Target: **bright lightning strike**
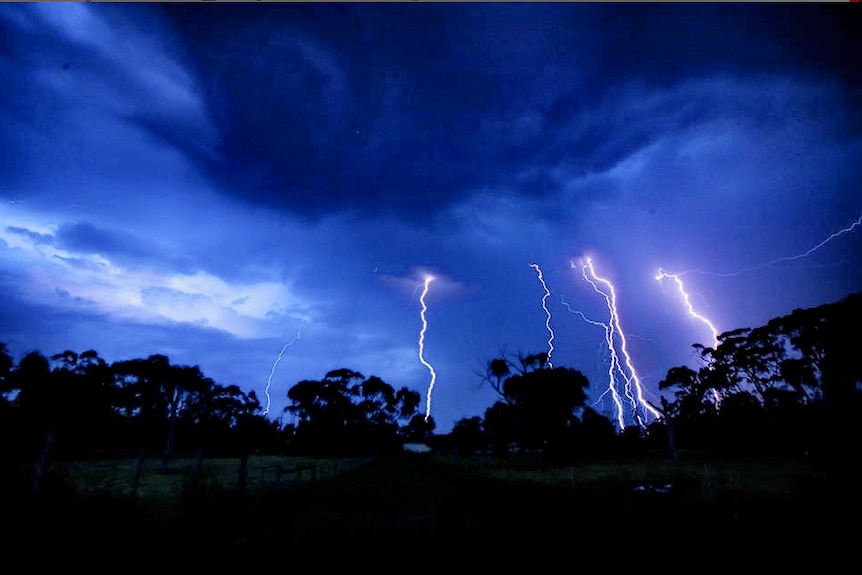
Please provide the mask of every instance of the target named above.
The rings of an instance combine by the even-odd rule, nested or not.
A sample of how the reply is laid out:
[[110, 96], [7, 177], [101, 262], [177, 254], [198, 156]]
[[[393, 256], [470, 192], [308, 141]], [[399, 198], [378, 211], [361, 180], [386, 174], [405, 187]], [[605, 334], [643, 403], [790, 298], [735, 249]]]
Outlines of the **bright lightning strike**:
[[294, 344], [301, 336], [302, 330], [302, 326], [301, 324], [298, 333], [287, 343], [283, 346], [273, 365], [264, 391], [266, 398], [266, 407], [263, 413], [264, 417], [268, 414], [271, 403], [271, 398], [269, 394], [269, 390], [271, 386], [271, 382], [278, 364], [281, 360], [286, 350]]
[[551, 314], [546, 304], [547, 299], [551, 295], [544, 279], [542, 271], [537, 264], [530, 264], [530, 266], [536, 270], [539, 280], [544, 290], [545, 294], [541, 300], [541, 304], [546, 314], [546, 320], [545, 324], [549, 334], [548, 345], [548, 366], [553, 369], [553, 365], [550, 359], [554, 348], [553, 344], [554, 334], [550, 324], [551, 320]]
[[[678, 274], [669, 274], [659, 267], [658, 273], [654, 278], [661, 283], [665, 278], [669, 278], [674, 281], [688, 311], [689, 315], [705, 324], [710, 331], [713, 339], [713, 343], [712, 348], [715, 349], [719, 346], [718, 331], [714, 324], [707, 318], [696, 312], [690, 300], [690, 296], [686, 291], [683, 283]], [[721, 397], [718, 391], [714, 389], [712, 391], [717, 406], [721, 401]]]
[[[596, 292], [603, 296], [607, 304], [610, 316], [609, 326], [611, 327], [610, 334], [612, 344], [614, 332], [620, 340], [620, 351], [624, 359], [628, 372], [625, 377], [626, 384], [625, 388], [626, 394], [632, 402], [635, 409], [635, 415], [642, 427], [646, 426], [637, 411], [637, 404], [653, 415], [656, 419], [661, 419], [661, 414], [658, 410], [645, 400], [643, 393], [643, 387], [628, 351], [626, 338], [620, 322], [616, 299], [616, 293], [613, 284], [608, 280], [597, 275], [593, 266], [591, 258], [587, 258], [585, 262], [580, 263], [583, 277], [593, 288]], [[600, 289], [596, 282], [606, 285], [607, 291]], [[632, 385], [636, 395], [637, 403], [632, 393]]]
[[713, 338], [713, 348], [717, 347], [719, 342], [718, 336], [719, 332], [713, 323], [707, 318], [696, 312], [690, 300], [690, 296], [685, 290], [683, 283], [678, 274], [672, 274], [666, 273], [663, 269], [659, 268], [658, 275], [655, 276], [655, 279], [660, 282], [666, 278], [670, 278], [674, 280], [686, 306], [689, 314], [703, 323], [709, 328]]
[[422, 308], [420, 316], [422, 324], [422, 328], [420, 332], [418, 343], [420, 361], [430, 372], [431, 378], [427, 393], [425, 422], [430, 418], [432, 393], [436, 379], [436, 373], [432, 365], [425, 360], [424, 355], [424, 340], [427, 329], [427, 321], [426, 317], [427, 309], [425, 298], [429, 290], [429, 285], [435, 278], [430, 275], [426, 275], [420, 301]]
[[680, 276], [691, 273], [719, 277], [734, 277], [775, 265], [779, 263], [793, 261], [806, 258], [833, 240], [845, 234], [850, 233], [857, 227], [862, 225], [862, 215], [847, 226], [833, 233], [817, 244], [804, 252], [795, 255], [782, 257], [750, 267], [737, 270], [732, 272], [722, 273], [705, 271], [697, 269], [681, 272], [675, 275]]

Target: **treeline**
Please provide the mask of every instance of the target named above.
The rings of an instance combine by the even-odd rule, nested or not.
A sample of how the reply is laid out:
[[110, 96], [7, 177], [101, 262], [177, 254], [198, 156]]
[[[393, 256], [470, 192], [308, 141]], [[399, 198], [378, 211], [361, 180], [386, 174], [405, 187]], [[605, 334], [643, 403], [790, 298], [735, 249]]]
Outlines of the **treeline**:
[[[668, 449], [672, 457], [680, 450], [705, 450], [736, 455], [786, 455], [844, 459], [858, 451], [862, 402], [862, 312], [862, 294], [854, 294], [839, 302], [806, 309], [797, 309], [760, 327], [739, 329], [721, 334], [715, 349], [695, 344], [703, 361], [698, 369], [682, 366], [671, 368], [659, 386], [664, 393], [659, 406], [651, 406], [658, 416], [651, 424], [633, 425], [619, 432], [608, 418], [585, 405], [588, 380], [578, 371], [561, 367], [549, 368], [546, 354], [493, 359], [488, 365], [486, 380], [501, 398], [481, 415], [457, 421], [447, 445], [463, 453], [491, 452], [503, 455], [515, 451], [535, 451], [563, 464], [604, 455], [637, 455], [648, 449]], [[649, 414], [632, 412], [632, 418], [644, 422]]]
[[165, 355], [107, 363], [94, 349], [80, 353], [67, 351], [47, 357], [38, 352], [27, 353], [16, 365], [12, 361], [4, 344], [0, 344], [0, 420], [4, 455], [28, 461], [36, 452], [59, 457], [85, 457], [127, 453], [157, 454], [167, 460], [174, 451], [204, 450], [216, 453], [239, 450], [243, 445], [274, 446], [279, 440], [280, 429], [261, 415], [260, 403], [253, 392], [245, 393], [236, 385], [220, 385], [204, 375], [198, 367], [173, 364]]
[[119, 453], [158, 455], [166, 467], [176, 451], [214, 456], [265, 453], [355, 455], [398, 450], [405, 441], [426, 441], [441, 449], [466, 453], [536, 453], [563, 464], [612, 455], [634, 456], [648, 449], [724, 451], [737, 454], [789, 454], [840, 457], [861, 440], [858, 422], [862, 400], [859, 327], [862, 294], [855, 294], [837, 303], [797, 310], [759, 326], [722, 333], [715, 349], [696, 344], [704, 363], [697, 369], [683, 366], [671, 368], [659, 385], [666, 395], [650, 417], [646, 412], [632, 412], [634, 420], [652, 424], [633, 425], [620, 432], [610, 419], [586, 405], [589, 382], [579, 370], [549, 365], [545, 353], [490, 360], [485, 381], [499, 397], [483, 414], [457, 421], [451, 434], [434, 437], [434, 421], [419, 414], [420, 394], [405, 387], [397, 389], [377, 377], [341, 368], [329, 372], [320, 380], [302, 380], [289, 389], [287, 411], [295, 422], [284, 426], [266, 417], [255, 393], [213, 381], [196, 366], [175, 365], [164, 355], [108, 363], [95, 351], [66, 351], [48, 357], [33, 351], [16, 363], [0, 342], [0, 439], [4, 460], [29, 462], [57, 457], [103, 457]]
[[237, 456], [246, 453], [274, 453], [291, 454], [322, 453], [342, 455], [366, 454], [399, 448], [404, 439], [424, 439], [434, 426], [418, 415], [419, 394], [406, 388], [397, 390], [376, 376], [366, 378], [354, 371], [343, 369], [331, 371], [320, 381], [302, 380], [287, 392], [291, 403], [285, 410], [294, 414], [299, 424], [282, 425], [267, 418], [254, 391], [246, 393], [235, 385], [223, 385], [204, 375], [199, 367], [173, 364], [165, 355], [107, 363], [96, 351], [66, 351], [48, 357], [36, 351], [28, 353], [16, 365], [4, 344], [0, 343], [0, 443], [5, 460], [30, 461], [37, 459], [129, 456], [161, 457], [164, 468], [175, 453], [205, 456]]
[[675, 399], [663, 401], [672, 441], [681, 448], [716, 449], [742, 453], [806, 454], [817, 457], [846, 458], [858, 451], [862, 402], [862, 340], [859, 329], [862, 318], [862, 294], [856, 293], [839, 302], [806, 309], [797, 309], [787, 315], [775, 318], [760, 327], [738, 329], [721, 334], [715, 349], [695, 344], [705, 364], [697, 370], [686, 367], [670, 369], [659, 388], [672, 392]]

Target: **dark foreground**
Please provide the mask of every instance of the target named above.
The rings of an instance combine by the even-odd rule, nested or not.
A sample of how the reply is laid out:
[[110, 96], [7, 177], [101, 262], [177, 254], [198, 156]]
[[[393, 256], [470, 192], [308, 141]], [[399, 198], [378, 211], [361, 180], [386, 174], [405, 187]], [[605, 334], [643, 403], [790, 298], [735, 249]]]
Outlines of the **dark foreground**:
[[643, 493], [622, 485], [603, 485], [586, 488], [516, 483], [491, 479], [446, 463], [420, 457], [380, 461], [332, 480], [298, 485], [277, 493], [237, 495], [205, 493], [187, 496], [169, 514], [127, 499], [87, 498], [61, 492], [35, 500], [17, 498], [4, 506], [2, 543], [6, 562], [22, 558], [35, 567], [43, 561], [59, 560], [65, 565], [111, 566], [112, 572], [150, 564], [167, 568], [189, 561], [201, 567], [246, 563], [249, 569], [312, 566], [319, 570], [340, 565], [355, 568], [370, 566], [384, 572], [447, 566], [549, 568], [562, 560], [561, 568], [577, 570], [591, 565], [610, 572], [658, 568], [674, 571], [713, 568], [717, 565], [838, 568], [862, 546], [858, 496], [851, 480], [805, 486], [791, 497], [768, 500], [716, 494], [709, 498], [695, 488], [669, 493]]

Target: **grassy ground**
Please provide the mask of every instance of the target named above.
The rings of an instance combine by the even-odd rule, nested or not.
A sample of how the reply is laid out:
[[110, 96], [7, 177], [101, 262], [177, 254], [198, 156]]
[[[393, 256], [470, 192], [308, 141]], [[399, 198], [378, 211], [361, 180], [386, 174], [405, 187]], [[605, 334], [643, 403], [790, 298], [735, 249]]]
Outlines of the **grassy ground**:
[[[292, 482], [309, 480], [313, 478], [328, 478], [362, 464], [363, 459], [348, 459], [274, 456], [249, 456], [247, 471], [247, 489], [253, 490], [274, 488]], [[55, 471], [60, 474], [79, 492], [94, 494], [132, 494], [136, 460], [130, 458], [91, 462], [63, 462], [55, 464]], [[176, 458], [169, 460], [169, 473], [160, 473], [160, 459], [150, 458], [143, 461], [137, 495], [145, 499], [175, 499], [182, 496], [195, 473], [197, 465], [197, 458]], [[204, 459], [200, 479], [208, 488], [228, 491], [237, 488], [239, 482], [240, 458]]]
[[712, 463], [712, 472], [701, 463], [670, 468], [644, 463], [611, 463], [560, 470], [543, 469], [534, 462], [518, 465], [489, 461], [415, 457], [378, 460], [326, 480], [295, 482], [278, 490], [253, 489], [242, 497], [207, 489], [179, 500], [168, 522], [145, 501], [101, 495], [46, 498], [6, 516], [14, 524], [18, 543], [37, 540], [86, 553], [107, 549], [122, 550], [152, 559], [169, 550], [201, 564], [242, 558], [257, 566], [313, 561], [320, 566], [384, 566], [390, 572], [400, 565], [428, 566], [432, 563], [513, 566], [515, 561], [530, 561], [533, 569], [563, 559], [570, 568], [596, 560], [603, 569], [685, 565], [696, 552], [700, 569], [721, 561], [791, 562], [798, 567], [805, 561], [837, 561], [844, 549], [840, 544], [853, 537], [859, 498], [836, 490], [820, 472], [793, 463], [773, 461]]
[[552, 468], [542, 465], [541, 461], [512, 461], [490, 458], [457, 459], [457, 464], [485, 475], [507, 481], [526, 482], [599, 489], [609, 485], [641, 491], [688, 493], [689, 497], [708, 499], [735, 497], [769, 499], [794, 498], [810, 486], [826, 482], [825, 472], [805, 462], [779, 458], [765, 458], [750, 460], [724, 460], [691, 458], [672, 464], [664, 458], [624, 461], [611, 461], [581, 464], [569, 467]]

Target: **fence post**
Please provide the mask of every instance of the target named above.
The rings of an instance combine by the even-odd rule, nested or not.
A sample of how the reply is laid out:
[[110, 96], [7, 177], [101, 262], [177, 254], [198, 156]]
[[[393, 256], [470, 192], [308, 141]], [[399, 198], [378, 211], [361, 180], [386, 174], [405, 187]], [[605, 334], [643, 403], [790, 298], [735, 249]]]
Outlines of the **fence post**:
[[203, 466], [204, 454], [203, 449], [199, 449], [197, 456], [197, 459], [195, 467], [193, 471], [192, 479], [192, 483], [191, 487], [193, 491], [198, 489], [200, 485], [203, 470]]
[[675, 435], [675, 427], [673, 422], [671, 418], [666, 418], [667, 424], [667, 432], [668, 442], [669, 458], [671, 463], [677, 463], [679, 458], [678, 457], [678, 453], [676, 448]]
[[32, 491], [34, 495], [39, 493], [43, 477], [49, 465], [52, 450], [54, 441], [54, 432], [52, 428], [48, 433], [47, 437], [34, 472]]
[[705, 463], [703, 467], [703, 495], [704, 499], [711, 502], [715, 500], [716, 497], [715, 484], [709, 464]]
[[134, 498], [137, 494], [139, 487], [143, 464], [145, 457], [145, 453], [143, 449], [141, 449], [135, 462], [133, 466], [133, 477], [131, 493]]
[[243, 451], [241, 455], [240, 463], [239, 476], [238, 491], [241, 496], [243, 494], [247, 484], [248, 472], [248, 451]]

